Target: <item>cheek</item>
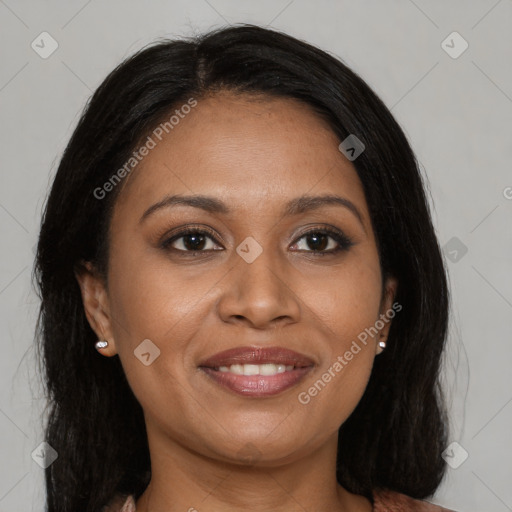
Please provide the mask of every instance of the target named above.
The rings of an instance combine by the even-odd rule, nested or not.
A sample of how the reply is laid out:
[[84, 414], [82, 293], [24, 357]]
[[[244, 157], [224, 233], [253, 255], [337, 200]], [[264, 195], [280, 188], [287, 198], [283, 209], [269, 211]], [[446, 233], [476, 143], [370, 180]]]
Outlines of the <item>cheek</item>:
[[181, 330], [186, 324], [186, 317], [200, 302], [214, 282], [208, 273], [199, 280], [191, 279], [186, 270], [174, 267], [161, 258], [139, 257], [133, 253], [129, 256], [119, 257], [111, 268], [110, 285], [112, 300], [112, 311], [121, 343], [129, 337], [132, 343], [148, 338], [163, 343], [168, 343], [177, 324]]
[[[333, 366], [324, 376], [334, 374], [330, 381], [315, 397], [311, 397], [310, 402], [304, 406], [309, 415], [313, 416], [318, 423], [322, 425], [326, 431], [335, 432], [350, 417], [360, 401], [366, 389], [371, 372], [373, 356], [368, 357], [368, 348], [367, 353], [363, 355], [359, 354], [357, 362], [353, 361], [338, 372]], [[312, 388], [317, 389], [319, 385], [314, 383]], [[313, 391], [310, 387], [309, 392]]]
[[319, 321], [327, 327], [327, 332], [332, 341], [332, 347], [339, 351], [344, 350], [347, 343], [354, 339], [367, 328], [374, 325], [378, 319], [381, 299], [381, 278], [380, 269], [374, 259], [360, 258], [353, 255], [345, 264], [333, 269], [331, 273], [322, 276], [318, 275], [311, 280], [303, 279], [303, 287], [300, 293], [305, 297], [308, 307], [312, 309]]
[[365, 344], [350, 336], [336, 339], [332, 346], [332, 354], [317, 371], [315, 376], [297, 390], [297, 401], [306, 418], [314, 418], [315, 423], [322, 425], [323, 431], [333, 432], [339, 428], [352, 413], [363, 396], [371, 374], [375, 353], [373, 344]]
[[111, 295], [116, 298], [112, 303], [113, 326], [117, 349], [129, 384], [138, 401], [154, 420], [165, 418], [167, 428], [173, 429], [183, 423], [183, 416], [203, 414], [196, 401], [190, 399], [188, 384], [190, 376], [186, 365], [187, 345], [196, 336], [201, 324], [197, 316], [205, 314], [203, 298], [214, 283], [210, 275], [192, 284], [184, 271], [170, 270], [169, 263], [139, 256], [133, 251], [130, 256], [119, 257], [111, 268], [109, 279]]
[[[119, 257], [111, 268], [109, 279], [111, 296], [115, 298], [111, 308], [116, 346], [127, 377], [139, 401], [143, 404], [147, 401], [150, 409], [158, 410], [157, 397], [173, 406], [169, 411], [182, 411], [191, 406], [190, 402], [181, 399], [188, 396], [187, 388], [190, 377], [191, 355], [196, 343], [206, 336], [200, 332], [212, 310], [211, 290], [220, 277], [215, 273], [179, 268], [160, 258], [141, 257], [133, 252], [129, 256]], [[143, 363], [153, 361], [147, 367]]]
[[323, 361], [315, 377], [299, 389], [297, 399], [310, 415], [320, 420], [327, 430], [335, 430], [348, 418], [364, 394], [371, 372], [375, 355], [375, 323], [379, 318], [379, 312], [381, 288], [381, 276], [378, 266], [368, 264], [363, 258], [341, 269], [328, 280], [318, 281], [317, 293], [309, 295], [308, 303], [319, 320], [319, 329], [325, 333], [328, 340], [328, 356]]

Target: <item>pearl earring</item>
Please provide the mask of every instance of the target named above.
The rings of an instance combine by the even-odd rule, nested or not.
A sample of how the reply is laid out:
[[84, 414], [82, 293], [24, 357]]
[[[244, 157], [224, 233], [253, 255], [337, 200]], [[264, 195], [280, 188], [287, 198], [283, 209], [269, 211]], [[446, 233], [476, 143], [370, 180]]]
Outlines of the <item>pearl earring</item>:
[[381, 349], [385, 349], [386, 345], [386, 342], [385, 341], [381, 341], [379, 342], [379, 346]]
[[95, 343], [95, 348], [98, 350], [102, 349], [108, 346], [108, 341], [107, 341], [100, 340]]

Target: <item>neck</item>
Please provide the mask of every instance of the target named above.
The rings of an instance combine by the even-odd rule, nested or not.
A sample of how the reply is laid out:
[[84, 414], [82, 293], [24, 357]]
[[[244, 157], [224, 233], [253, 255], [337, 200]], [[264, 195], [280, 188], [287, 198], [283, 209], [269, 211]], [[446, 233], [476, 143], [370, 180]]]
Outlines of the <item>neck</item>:
[[366, 498], [347, 492], [336, 480], [337, 431], [327, 442], [308, 453], [294, 456], [282, 461], [264, 461], [262, 457], [252, 465], [235, 464], [199, 454], [180, 444], [170, 440], [164, 433], [154, 430], [148, 436], [151, 458], [152, 479], [149, 485], [136, 504], [136, 512], [219, 512], [237, 512], [244, 510], [259, 512], [271, 510], [275, 512], [302, 512], [306, 510], [313, 512], [329, 510], [339, 512], [371, 512], [372, 506]]

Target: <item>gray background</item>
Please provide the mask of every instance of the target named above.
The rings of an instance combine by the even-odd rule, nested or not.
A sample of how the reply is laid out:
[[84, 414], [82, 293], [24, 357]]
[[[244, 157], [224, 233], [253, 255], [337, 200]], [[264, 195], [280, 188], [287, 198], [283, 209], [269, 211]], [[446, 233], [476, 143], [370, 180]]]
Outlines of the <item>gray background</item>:
[[[434, 222], [448, 262], [453, 300], [451, 328], [444, 377], [451, 413], [451, 441], [457, 441], [470, 456], [456, 469], [451, 469], [433, 501], [461, 511], [503, 512], [512, 509], [512, 391], [510, 371], [512, 360], [511, 328], [512, 308], [512, 175], [511, 171], [512, 69], [512, 0], [449, 1], [403, 0], [390, 1], [266, 0], [260, 2], [219, 0], [167, 1], [28, 1], [0, 0], [0, 110], [1, 114], [0, 263], [0, 326], [2, 337], [0, 416], [0, 512], [43, 511], [43, 471], [30, 456], [42, 441], [41, 418], [44, 402], [35, 368], [33, 333], [38, 305], [30, 280], [41, 209], [58, 161], [88, 97], [111, 69], [127, 56], [155, 38], [191, 34], [230, 23], [249, 22], [278, 28], [319, 46], [340, 57], [370, 84], [403, 126], [428, 178], [434, 209]], [[30, 45], [44, 30], [50, 33], [60, 46], [45, 60]], [[462, 41], [447, 36], [456, 30], [470, 46], [455, 59], [446, 52], [460, 52]], [[456, 447], [451, 460], [458, 460], [463, 452]]]

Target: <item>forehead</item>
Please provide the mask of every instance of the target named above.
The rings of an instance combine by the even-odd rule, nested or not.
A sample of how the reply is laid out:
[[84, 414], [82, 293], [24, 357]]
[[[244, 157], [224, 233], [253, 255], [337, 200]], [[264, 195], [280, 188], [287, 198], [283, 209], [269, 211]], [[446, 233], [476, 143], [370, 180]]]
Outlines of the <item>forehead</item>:
[[339, 139], [327, 123], [306, 104], [291, 98], [276, 98], [259, 95], [245, 95], [223, 92], [197, 101], [197, 105], [174, 119], [173, 128], [159, 139], [152, 135], [155, 144], [123, 185], [116, 209], [140, 210], [170, 193], [217, 195], [235, 207], [246, 208], [253, 212], [264, 204], [267, 211], [303, 194], [339, 193], [350, 198], [366, 216], [367, 212], [363, 189], [354, 167], [338, 150]]

